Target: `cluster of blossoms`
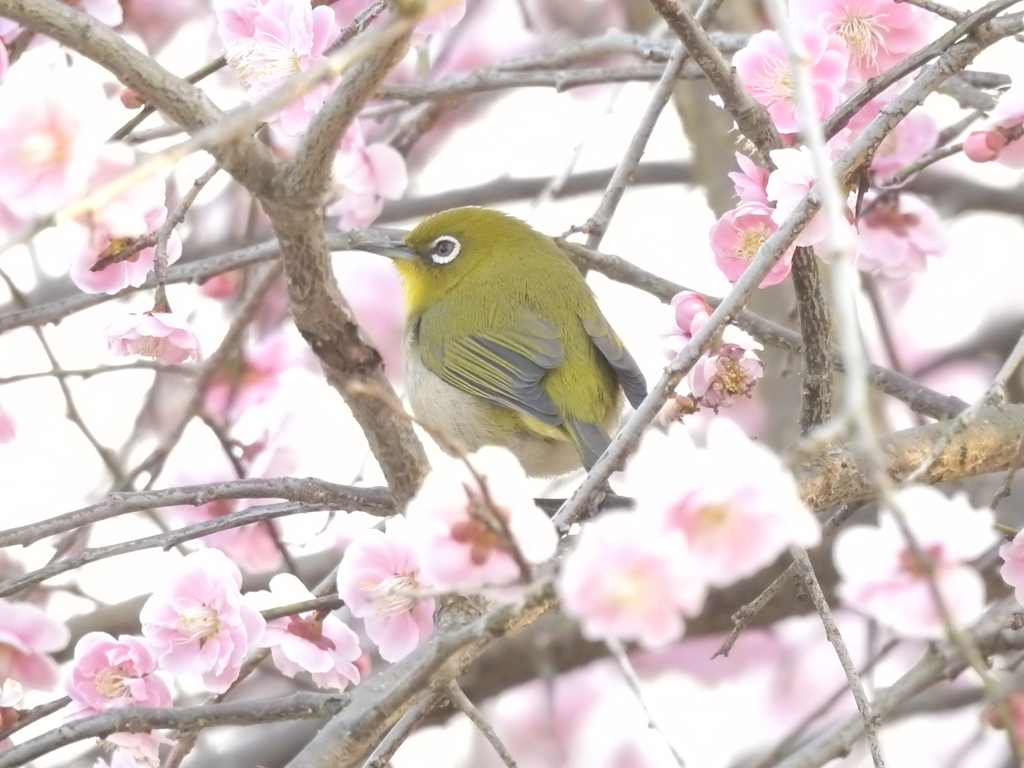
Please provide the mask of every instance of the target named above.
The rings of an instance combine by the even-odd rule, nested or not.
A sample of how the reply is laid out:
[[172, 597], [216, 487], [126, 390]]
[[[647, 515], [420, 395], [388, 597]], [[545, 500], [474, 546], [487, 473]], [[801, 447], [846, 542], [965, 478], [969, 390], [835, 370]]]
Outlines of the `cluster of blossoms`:
[[463, 461], [445, 460], [429, 474], [408, 507], [406, 518], [389, 519], [384, 531], [370, 530], [360, 533], [347, 548], [338, 571], [338, 591], [354, 615], [364, 619], [366, 632], [385, 660], [395, 661], [405, 656], [432, 631], [434, 603], [431, 591], [478, 591], [499, 599], [514, 598], [531, 575], [523, 570], [553, 556], [558, 539], [551, 521], [526, 492], [525, 474], [515, 458], [502, 448], [483, 448]]
[[[720, 339], [712, 344], [690, 371], [688, 381], [694, 405], [701, 405], [718, 413], [719, 409], [732, 406], [742, 398], [752, 396], [757, 380], [763, 376], [764, 366], [756, 353], [764, 348], [746, 333], [731, 325], [725, 328]], [[713, 309], [700, 294], [685, 291], [674, 296], [670, 303], [667, 329], [662, 335], [664, 354], [670, 359], [675, 357], [707, 321]], [[662, 421], [666, 423], [673, 421], [686, 410], [678, 397], [670, 399], [662, 416]]]
[[[870, 79], [896, 64], [927, 42], [933, 15], [920, 8], [893, 0], [803, 0], [790, 4], [791, 21], [807, 67], [814, 115], [823, 122], [832, 114], [843, 99]], [[740, 204], [713, 225], [709, 238], [716, 263], [732, 283], [740, 278], [761, 246], [788, 217], [817, 181], [808, 150], [792, 148], [773, 151], [770, 158], [776, 169], [770, 173], [740, 155], [740, 172], [732, 174]], [[889, 205], [890, 215], [879, 215], [851, 224], [846, 232], [830, 232], [823, 213], [819, 213], [795, 240], [794, 246], [816, 246], [830, 234], [841, 244], [855, 246], [859, 268], [899, 279], [924, 268], [927, 256], [940, 256], [946, 249], [944, 230], [936, 214], [920, 199], [894, 192]], [[738, 76], [756, 101], [764, 105], [784, 140], [792, 145], [800, 131], [795, 82], [787, 51], [779, 32], [768, 30], [755, 34], [733, 59]], [[918, 160], [936, 141], [939, 131], [933, 118], [918, 109], [888, 134], [872, 160], [871, 171], [877, 183], [885, 185], [889, 177]], [[896, 94], [891, 89], [863, 106], [828, 144], [832, 159], [843, 153]], [[781, 282], [790, 272], [793, 250], [788, 248], [761, 283], [763, 288]]]
[[[706, 448], [697, 448], [682, 425], [671, 424], [666, 435], [652, 429], [626, 467], [626, 484], [636, 500], [636, 511], [607, 513], [584, 526], [577, 545], [564, 563], [558, 587], [564, 610], [579, 619], [585, 636], [592, 639], [618, 638], [656, 647], [677, 639], [684, 631], [683, 617], [700, 613], [708, 587], [722, 587], [751, 575], [771, 563], [791, 545], [810, 547], [820, 540], [820, 524], [799, 498], [795, 481], [772, 451], [750, 440], [732, 421], [717, 417], [708, 426]], [[743, 466], [740, 476], [731, 468]]]

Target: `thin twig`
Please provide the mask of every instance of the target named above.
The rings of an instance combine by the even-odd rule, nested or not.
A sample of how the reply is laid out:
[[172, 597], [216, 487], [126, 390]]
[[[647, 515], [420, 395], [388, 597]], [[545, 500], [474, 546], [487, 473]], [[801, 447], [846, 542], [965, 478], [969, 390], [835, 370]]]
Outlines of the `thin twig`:
[[440, 700], [440, 695], [435, 693], [428, 693], [407, 710], [384, 738], [371, 753], [362, 768], [385, 768], [396, 751]]
[[668, 737], [667, 733], [656, 722], [644, 696], [640, 681], [630, 661], [622, 644], [616, 639], [605, 640], [605, 644], [616, 663], [627, 685], [639, 704], [647, 720], [647, 727], [659, 736], [665, 744], [679, 768], [685, 768], [685, 761], [681, 755]]
[[490, 724], [479, 710], [462, 690], [454, 680], [445, 687], [446, 698], [455, 706], [473, 723], [499, 756], [506, 768], [517, 768], [517, 764], [507, 749], [501, 741]]

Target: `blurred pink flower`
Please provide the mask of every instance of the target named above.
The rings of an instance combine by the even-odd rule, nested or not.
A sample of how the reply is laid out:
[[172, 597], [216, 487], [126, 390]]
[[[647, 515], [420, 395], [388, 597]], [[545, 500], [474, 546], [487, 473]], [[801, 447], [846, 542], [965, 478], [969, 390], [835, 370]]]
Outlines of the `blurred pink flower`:
[[1017, 83], [1002, 95], [986, 121], [982, 125], [982, 130], [972, 132], [964, 142], [964, 153], [974, 162], [986, 162], [993, 159], [1012, 169], [1024, 169], [1024, 137], [1009, 142], [1005, 130], [1024, 124], [1024, 85]]
[[[744, 204], [724, 214], [710, 229], [710, 242], [716, 264], [730, 282], [735, 283], [750, 265], [759, 248], [779, 227], [772, 218], [773, 212], [771, 207], [755, 203]], [[775, 264], [761, 282], [759, 288], [776, 285], [787, 277], [790, 272], [795, 246], [791, 246]]]
[[[876, 179], [880, 181], [919, 160], [924, 154], [935, 146], [939, 133], [938, 123], [930, 113], [919, 107], [906, 116], [887, 134], [878, 147], [872, 160], [871, 169]], [[852, 117], [846, 129], [829, 143], [834, 157], [842, 153], [898, 94], [887, 92], [882, 96], [873, 99]]]
[[427, 16], [418, 23], [415, 30], [417, 35], [423, 36], [443, 33], [455, 27], [465, 16], [466, 8], [466, 0], [457, 0], [439, 11]]
[[51, 213], [84, 192], [106, 138], [104, 121], [95, 118], [107, 109], [108, 100], [99, 81], [81, 67], [68, 65], [63, 55], [53, 46], [45, 46], [26, 53], [6, 75], [0, 97], [0, 203], [19, 219], [28, 219]]
[[392, 662], [405, 657], [433, 631], [434, 598], [417, 598], [416, 593], [422, 586], [417, 558], [405, 518], [395, 517], [387, 521], [384, 531], [369, 529], [361, 531], [346, 549], [337, 573], [338, 593], [355, 617], [364, 619], [367, 636], [377, 645], [381, 657]]
[[198, 340], [187, 322], [168, 312], [146, 312], [141, 314], [129, 313], [113, 321], [108, 327], [108, 345], [115, 355], [124, 356], [135, 354], [153, 358], [164, 364], [179, 364], [191, 359], [198, 361], [202, 358]]
[[668, 330], [662, 333], [662, 348], [666, 357], [672, 359], [684, 348], [686, 344], [706, 321], [713, 310], [701, 294], [688, 291], [684, 291], [675, 295], [667, 309], [668, 319]]
[[[104, 632], [90, 632], [82, 637], [75, 646], [74, 660], [65, 673], [63, 685], [64, 691], [72, 700], [66, 712], [66, 719], [70, 720], [97, 714], [108, 709], [131, 706], [168, 707], [172, 706], [172, 696], [166, 681], [155, 671], [156, 663], [150, 649], [136, 637], [124, 635], [117, 639]], [[166, 737], [154, 732], [124, 732], [107, 735], [106, 740], [123, 748], [140, 757], [154, 762], [158, 761], [159, 744], [170, 742]]]
[[0, 444], [4, 444], [12, 442], [16, 438], [17, 430], [17, 424], [10, 412], [5, 409], [0, 404]]
[[1011, 542], [1004, 543], [1000, 546], [999, 555], [1004, 562], [1000, 569], [1000, 574], [1004, 581], [1014, 589], [1016, 600], [1024, 605], [1024, 533], [1018, 532]]
[[764, 365], [756, 353], [764, 347], [734, 326], [727, 326], [723, 335], [726, 340], [716, 348], [706, 352], [688, 374], [688, 380], [692, 394], [702, 406], [712, 409], [717, 415], [719, 408], [732, 406], [742, 399], [751, 397], [757, 381], [764, 373]]
[[852, 84], [858, 84], [885, 71], [928, 42], [933, 20], [932, 14], [924, 9], [891, 0], [792, 0], [789, 7], [794, 20], [806, 24], [812, 24], [843, 39], [849, 53], [849, 78]]
[[469, 456], [467, 461], [486, 484], [485, 492], [463, 461], [452, 459], [440, 461], [426, 478], [407, 508], [410, 533], [424, 580], [435, 588], [478, 588], [507, 584], [520, 578], [520, 569], [507, 547], [514, 544], [527, 563], [541, 563], [554, 554], [558, 538], [550, 519], [535, 503], [527, 488], [525, 473], [512, 454], [503, 448], [486, 447]]
[[126, 29], [136, 32], [145, 42], [151, 53], [155, 53], [166, 44], [186, 21], [208, 12], [208, 0], [129, 0], [124, 5], [124, 23]]
[[358, 121], [346, 132], [334, 161], [333, 170], [335, 181], [343, 190], [339, 199], [327, 208], [327, 214], [340, 217], [339, 225], [342, 230], [369, 226], [381, 213], [384, 199], [396, 200], [402, 197], [408, 184], [406, 165], [403, 156], [389, 145], [378, 143], [367, 145]]
[[247, 344], [240, 354], [216, 372], [213, 382], [207, 391], [205, 405], [208, 412], [222, 421], [235, 421], [252, 406], [267, 402], [281, 385], [281, 377], [290, 368], [303, 364], [306, 350], [298, 338], [280, 329]]
[[[623, 694], [625, 686], [620, 675], [605, 662], [595, 662], [545, 680], [535, 680], [507, 690], [487, 702], [485, 712], [496, 733], [511, 750], [512, 755], [520, 768], [564, 768], [577, 743], [580, 730], [593, 708], [609, 690]], [[495, 768], [505, 765], [486, 741], [480, 738], [471, 763], [476, 768]]]
[[236, 679], [245, 656], [258, 645], [265, 628], [265, 621], [259, 613], [244, 600], [240, 592], [242, 578], [237, 566], [218, 550], [204, 549], [190, 554], [179, 563], [168, 580], [157, 588], [141, 609], [140, 618], [143, 633], [157, 655], [158, 666], [173, 674], [200, 674], [207, 689], [216, 693], [224, 693]]
[[69, 4], [77, 7], [77, 9], [94, 17], [108, 26], [115, 27], [121, 24], [123, 20], [122, 8], [119, 0], [77, 0]]
[[[853, 526], [840, 531], [832, 554], [841, 579], [838, 591], [847, 606], [872, 618], [901, 635], [910, 637], [937, 638], [945, 635], [945, 626], [934, 602], [925, 564], [918, 559], [905, 538], [892, 512], [885, 510], [879, 514], [879, 526]], [[978, 557], [995, 543], [994, 517], [990, 509], [974, 510], [963, 492], [949, 498], [931, 486], [912, 486], [897, 491], [895, 498], [916, 541], [933, 563], [935, 584], [954, 623], [961, 629], [979, 615], [985, 606], [985, 590], [982, 578], [968, 562]]]
[[[302, 671], [310, 672], [314, 683], [322, 688], [344, 689], [350, 683], [359, 684], [361, 674], [353, 663], [361, 654], [357, 635], [340, 619], [332, 614], [321, 616], [311, 611], [268, 621], [259, 647], [271, 647], [273, 662], [283, 674], [292, 677]], [[274, 576], [269, 582], [270, 590], [248, 593], [246, 598], [253, 607], [264, 610], [305, 602], [316, 598], [295, 575], [285, 573]]]
[[701, 611], [706, 591], [706, 582], [701, 576], [684, 537], [659, 531], [650, 517], [629, 512], [613, 511], [585, 524], [574, 547], [564, 561], [557, 587], [563, 610], [580, 622], [582, 635], [591, 640], [610, 639], [635, 640], [647, 647], [658, 647], [682, 636], [684, 626], [682, 614], [693, 615]]
[[403, 378], [403, 357], [405, 314], [405, 306], [399, 274], [389, 260], [373, 255], [351, 252], [335, 258], [334, 267], [342, 293], [351, 308], [359, 325], [382, 356], [385, 374], [394, 382], [401, 382]]
[[[201, 546], [215, 548], [225, 553], [239, 567], [250, 573], [272, 571], [281, 566], [282, 556], [270, 526], [275, 523], [269, 521], [233, 527], [204, 536], [195, 542]], [[188, 465], [169, 473], [168, 483], [169, 487], [204, 484], [237, 479], [237, 474], [218, 448], [216, 455], [191, 455]], [[170, 520], [177, 526], [193, 525], [224, 516], [244, 508], [242, 500], [219, 499], [198, 505], [176, 505], [165, 508]], [[264, 504], [276, 503], [271, 499], [261, 499], [253, 503]], [[250, 471], [248, 477], [267, 475]]]
[[[333, 9], [326, 6], [311, 7], [310, 0], [239, 0], [217, 3], [218, 29], [225, 44], [225, 55], [230, 66], [249, 95], [254, 98], [261, 97], [293, 74], [307, 69], [321, 58], [337, 33]], [[329, 84], [322, 84], [311, 89], [282, 111], [275, 120], [285, 134], [294, 136], [303, 132], [314, 114], [319, 110], [330, 90]]]
[[[795, 87], [786, 50], [778, 33], [772, 30], [765, 30], [752, 36], [746, 46], [734, 54], [733, 64], [740, 80], [756, 101], [765, 106], [780, 133], [793, 134], [800, 132], [800, 120], [796, 110]], [[807, 53], [807, 63], [814, 100], [814, 110], [819, 120], [824, 120], [834, 111], [841, 99], [840, 89], [846, 83], [848, 59], [846, 46], [841, 38], [830, 34], [819, 27], [808, 25], [800, 28], [796, 33]]]
[[877, 272], [889, 278], [901, 279], [926, 269], [928, 257], [942, 256], [948, 248], [946, 229], [938, 213], [922, 199], [906, 192], [894, 197], [888, 195], [881, 200], [869, 197], [867, 203], [871, 208], [858, 222], [858, 247], [857, 266], [866, 271]]
[[627, 468], [627, 482], [637, 500], [637, 514], [653, 517], [659, 529], [684, 535], [702, 578], [715, 588], [729, 585], [769, 565], [791, 545], [810, 547], [820, 540], [820, 525], [800, 499], [794, 478], [773, 451], [749, 439], [730, 419], [716, 418], [708, 424], [706, 449], [695, 448], [684, 427], [672, 424], [667, 435], [649, 430]]
[[0, 597], [0, 684], [11, 679], [28, 688], [39, 690], [50, 690], [58, 683], [60, 674], [58, 666], [49, 655], [65, 648], [70, 638], [70, 633], [66, 626], [47, 616], [42, 609], [30, 603], [22, 602], [12, 602]]
[[765, 189], [769, 176], [769, 171], [757, 164], [747, 156], [737, 152], [736, 158], [741, 170], [737, 172], [728, 173], [729, 178], [734, 182], [735, 191], [741, 203], [756, 203], [766, 206], [770, 205]]
[[[115, 293], [129, 286], [141, 286], [154, 266], [155, 246], [144, 248], [126, 259], [110, 265], [99, 271], [91, 271], [98, 262], [129, 247], [141, 238], [156, 231], [166, 219], [166, 185], [161, 177], [152, 177], [133, 186], [79, 222], [83, 228], [82, 250], [72, 256], [70, 277], [79, 288], [88, 293]], [[90, 187], [97, 188], [119, 177], [134, 166], [133, 154], [125, 148], [109, 147], [101, 157], [97, 169], [90, 181]], [[167, 247], [167, 264], [173, 263], [181, 256], [181, 239], [176, 231], [169, 236]]]
[[[770, 155], [777, 168], [771, 172], [766, 187], [768, 199], [775, 202], [775, 210], [771, 217], [777, 225], [782, 225], [811, 189], [817, 180], [809, 150], [805, 146], [798, 149], [771, 150]], [[814, 246], [824, 241], [828, 234], [828, 223], [824, 211], [819, 211], [810, 221], [796, 238], [794, 244], [798, 246]], [[839, 238], [852, 240], [852, 233], [832, 233]]]
[[8, 69], [9, 65], [9, 57], [6, 45], [0, 39], [0, 80], [1, 82]]

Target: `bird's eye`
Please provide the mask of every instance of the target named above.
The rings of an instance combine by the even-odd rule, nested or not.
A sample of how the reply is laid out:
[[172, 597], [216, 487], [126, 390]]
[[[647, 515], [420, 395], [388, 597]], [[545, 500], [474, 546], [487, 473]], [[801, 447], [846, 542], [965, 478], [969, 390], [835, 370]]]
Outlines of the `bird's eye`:
[[453, 261], [459, 254], [461, 247], [460, 242], [454, 237], [447, 235], [442, 235], [434, 240], [431, 245], [431, 259], [436, 264], [447, 264]]

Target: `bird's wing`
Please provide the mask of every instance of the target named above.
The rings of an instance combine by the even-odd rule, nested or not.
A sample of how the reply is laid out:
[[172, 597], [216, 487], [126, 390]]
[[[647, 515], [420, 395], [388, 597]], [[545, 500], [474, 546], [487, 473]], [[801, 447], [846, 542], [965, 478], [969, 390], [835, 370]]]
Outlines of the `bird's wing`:
[[557, 406], [542, 385], [542, 378], [563, 360], [563, 349], [557, 328], [538, 315], [527, 314], [512, 326], [458, 337], [434, 346], [421, 345], [421, 354], [426, 367], [446, 382], [466, 392], [514, 409], [549, 425], [559, 425], [563, 421]]
[[581, 319], [585, 330], [600, 353], [614, 369], [616, 377], [630, 404], [637, 409], [648, 393], [645, 379], [636, 362], [617, 335], [602, 315], [598, 315]]

